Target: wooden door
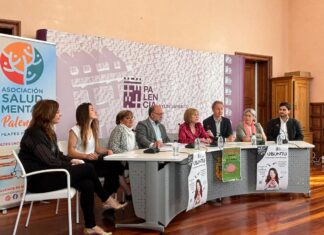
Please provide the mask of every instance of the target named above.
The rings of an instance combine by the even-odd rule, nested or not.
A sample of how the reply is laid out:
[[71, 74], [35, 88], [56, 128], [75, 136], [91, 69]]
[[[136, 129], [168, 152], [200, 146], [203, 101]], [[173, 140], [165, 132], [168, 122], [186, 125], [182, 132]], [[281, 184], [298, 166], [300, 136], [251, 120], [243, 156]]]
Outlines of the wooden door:
[[268, 69], [267, 66], [267, 62], [263, 61], [259, 61], [261, 62], [258, 62], [258, 67], [257, 72], [258, 70], [258, 75], [257, 88], [258, 86], [257, 93], [257, 112], [258, 120], [264, 128], [267, 126], [267, 122], [269, 121], [268, 107], [269, 93], [270, 88], [269, 87], [269, 79], [267, 76]]
[[249, 108], [255, 108], [255, 63], [251, 61], [245, 61], [245, 65], [244, 84], [244, 109]]
[[[268, 104], [267, 106], [268, 99], [269, 81], [267, 75], [267, 63], [263, 61], [258, 62], [246, 60], [245, 64], [245, 68], [244, 91], [244, 108], [251, 108], [255, 109], [257, 105], [257, 120], [264, 128], [267, 124], [268, 120]], [[255, 85], [257, 84], [257, 94], [255, 94]], [[257, 71], [257, 83], [256, 81], [255, 71]]]
[[[272, 76], [272, 57], [263, 55], [251, 54], [239, 52], [235, 52], [235, 55], [239, 55], [245, 58], [244, 86], [244, 108], [257, 108], [257, 118], [263, 127], [266, 127], [268, 121], [270, 117], [270, 79]], [[257, 91], [255, 89], [255, 81], [256, 77], [254, 72], [257, 71]]]

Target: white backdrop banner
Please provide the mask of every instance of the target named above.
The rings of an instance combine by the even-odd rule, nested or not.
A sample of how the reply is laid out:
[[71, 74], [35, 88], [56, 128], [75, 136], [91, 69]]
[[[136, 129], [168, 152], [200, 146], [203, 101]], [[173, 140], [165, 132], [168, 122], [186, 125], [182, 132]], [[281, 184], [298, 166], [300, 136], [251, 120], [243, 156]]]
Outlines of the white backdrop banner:
[[201, 121], [211, 114], [211, 105], [214, 100], [221, 100], [225, 102], [225, 116], [230, 117], [235, 125], [241, 119], [243, 95], [242, 91], [243, 71], [243, 58], [216, 53], [174, 48], [92, 36], [88, 36], [47, 30], [47, 40], [57, 44], [57, 94], [63, 116], [62, 120], [57, 129], [59, 139], [67, 139], [68, 131], [75, 123], [75, 108], [83, 102], [91, 102], [96, 108], [99, 116], [101, 137], [107, 137], [115, 126], [115, 116], [121, 109], [131, 109], [137, 121], [147, 118], [148, 107], [154, 104], [161, 104], [165, 113], [163, 122], [166, 126], [168, 133], [178, 133], [178, 123], [183, 123], [183, 115], [186, 108], [191, 107], [197, 108], [200, 113]]

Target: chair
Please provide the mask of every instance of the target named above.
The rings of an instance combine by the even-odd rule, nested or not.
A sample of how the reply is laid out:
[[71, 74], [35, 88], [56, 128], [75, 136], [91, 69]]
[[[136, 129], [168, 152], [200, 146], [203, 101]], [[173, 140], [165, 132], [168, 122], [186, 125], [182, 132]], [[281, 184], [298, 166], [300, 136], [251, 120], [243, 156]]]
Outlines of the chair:
[[[58, 141], [58, 146], [60, 150], [64, 155], [68, 155], [68, 142], [66, 141]], [[76, 223], [79, 224], [79, 207], [80, 209], [79, 202], [79, 193], [77, 190], [76, 195]], [[56, 210], [55, 209], [55, 214], [58, 214], [59, 207], [60, 201], [61, 200], [57, 199]]]
[[[24, 181], [24, 188], [22, 198], [19, 209], [14, 229], [13, 234], [14, 235], [16, 234], [24, 202], [31, 202], [25, 227], [28, 227], [30, 217], [34, 201], [50, 200], [54, 199], [67, 198], [68, 200], [68, 214], [69, 234], [72, 235], [72, 229], [71, 198], [73, 198], [76, 193], [76, 189], [70, 186], [70, 175], [68, 171], [64, 169], [51, 169], [31, 172], [26, 174], [25, 170], [17, 154], [20, 150], [18, 149], [12, 151], [17, 163], [21, 170], [22, 174], [20, 177], [22, 177]], [[48, 173], [51, 172], [65, 172], [67, 179], [67, 188], [59, 190], [42, 193], [33, 193], [27, 192], [27, 177], [39, 174]]]

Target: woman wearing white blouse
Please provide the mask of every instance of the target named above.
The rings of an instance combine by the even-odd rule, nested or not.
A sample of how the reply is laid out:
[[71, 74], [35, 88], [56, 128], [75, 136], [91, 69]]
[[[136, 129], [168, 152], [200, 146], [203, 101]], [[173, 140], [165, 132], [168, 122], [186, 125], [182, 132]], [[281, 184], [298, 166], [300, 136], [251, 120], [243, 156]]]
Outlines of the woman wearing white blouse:
[[[103, 187], [110, 193], [115, 193], [120, 186], [127, 185], [123, 176], [123, 165], [119, 162], [114, 162], [104, 161], [98, 157], [101, 154], [105, 154], [110, 155], [114, 153], [109, 149], [104, 148], [99, 145], [98, 134], [98, 124], [97, 113], [91, 103], [83, 103], [77, 107], [76, 113], [77, 125], [71, 128], [69, 133], [68, 148], [68, 155], [73, 158], [83, 159], [85, 161], [94, 165], [98, 176], [106, 178], [105, 179]], [[112, 198], [112, 202], [109, 206], [105, 205], [104, 209], [119, 209], [127, 205], [127, 203], [121, 204], [116, 200]]]

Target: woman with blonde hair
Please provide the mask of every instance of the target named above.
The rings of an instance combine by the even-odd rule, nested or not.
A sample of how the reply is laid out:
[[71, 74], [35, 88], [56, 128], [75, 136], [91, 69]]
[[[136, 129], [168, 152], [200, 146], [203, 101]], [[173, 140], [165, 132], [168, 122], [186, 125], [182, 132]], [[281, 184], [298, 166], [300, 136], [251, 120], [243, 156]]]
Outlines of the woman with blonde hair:
[[243, 115], [243, 121], [237, 126], [236, 133], [236, 141], [239, 142], [250, 142], [251, 140], [252, 135], [255, 135], [257, 139], [261, 139], [265, 141], [267, 139], [263, 129], [260, 123], [256, 123], [256, 114], [255, 110], [251, 108], [248, 108], [244, 110]]
[[202, 143], [210, 144], [211, 143], [211, 139], [210, 139], [208, 134], [204, 129], [202, 125], [199, 121], [199, 114], [197, 109], [193, 108], [189, 108], [185, 111], [184, 116], [184, 123], [180, 125], [179, 130], [179, 137], [178, 141], [181, 143], [194, 143], [195, 139], [199, 138]]

